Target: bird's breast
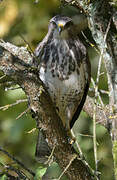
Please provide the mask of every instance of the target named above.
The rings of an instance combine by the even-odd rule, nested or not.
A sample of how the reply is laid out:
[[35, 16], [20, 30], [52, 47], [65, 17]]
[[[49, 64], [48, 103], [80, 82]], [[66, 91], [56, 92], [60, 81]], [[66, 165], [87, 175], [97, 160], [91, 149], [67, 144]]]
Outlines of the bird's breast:
[[57, 109], [57, 112], [61, 118], [63, 122], [64, 126], [65, 126], [68, 128], [69, 125], [68, 124], [66, 125], [67, 122], [70, 122], [83, 96], [84, 91], [86, 83], [86, 80], [83, 67], [81, 64], [79, 71], [79, 73], [77, 73], [77, 71], [72, 72], [67, 78], [62, 80], [55, 74], [55, 76], [51, 73], [50, 68], [46, 68], [46, 71], [44, 67], [41, 67], [40, 70], [40, 78], [44, 83], [51, 97], [53, 102], [55, 105]]
[[59, 115], [63, 122], [64, 126], [66, 126], [68, 130], [69, 128], [69, 124], [81, 101], [83, 96], [85, 87], [87, 83], [86, 70], [85, 72], [84, 64], [82, 61], [81, 53], [79, 49], [75, 46], [75, 42], [67, 41], [60, 41], [55, 39], [55, 40], [51, 42], [48, 46], [45, 47], [44, 52], [41, 58], [39, 75], [41, 80], [42, 80], [46, 87], [50, 95], [52, 100], [56, 107]]

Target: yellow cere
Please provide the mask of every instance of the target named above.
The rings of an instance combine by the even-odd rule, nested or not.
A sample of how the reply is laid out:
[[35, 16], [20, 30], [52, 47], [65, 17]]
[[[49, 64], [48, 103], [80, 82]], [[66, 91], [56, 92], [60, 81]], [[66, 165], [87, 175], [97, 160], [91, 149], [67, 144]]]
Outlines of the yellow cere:
[[61, 22], [60, 24], [59, 22], [58, 27], [63, 27], [64, 26]]

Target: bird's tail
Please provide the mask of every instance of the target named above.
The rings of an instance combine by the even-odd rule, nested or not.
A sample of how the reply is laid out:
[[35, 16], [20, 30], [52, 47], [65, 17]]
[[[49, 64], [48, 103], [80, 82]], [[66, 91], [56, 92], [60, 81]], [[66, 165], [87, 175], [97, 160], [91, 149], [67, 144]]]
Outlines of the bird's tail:
[[44, 134], [43, 130], [39, 130], [38, 135], [36, 149], [35, 155], [36, 159], [39, 163], [43, 163], [44, 165], [48, 160], [49, 155], [50, 157], [51, 151], [49, 147], [45, 137]]

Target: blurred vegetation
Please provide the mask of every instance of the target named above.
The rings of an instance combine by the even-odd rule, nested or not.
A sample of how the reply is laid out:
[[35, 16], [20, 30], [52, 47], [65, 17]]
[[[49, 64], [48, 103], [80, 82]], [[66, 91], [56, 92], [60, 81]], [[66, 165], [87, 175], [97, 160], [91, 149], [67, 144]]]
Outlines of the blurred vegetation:
[[[41, 0], [37, 3], [33, 0], [19, 0], [21, 1], [14, 0], [10, 1], [8, 0], [4, 0], [0, 2], [0, 37], [7, 41], [11, 42], [18, 46], [27, 46], [21, 36], [28, 42], [33, 50], [37, 45], [43, 38], [47, 32], [49, 19], [50, 19], [55, 15], [61, 12], [61, 8], [58, 0]], [[29, 111], [23, 115], [18, 119], [16, 119], [21, 113], [27, 109], [27, 103], [25, 102], [12, 107], [4, 111], [0, 109], [0, 145], [6, 150], [24, 163], [28, 167], [34, 171], [40, 171], [39, 167], [41, 167], [36, 161], [34, 156], [36, 143], [37, 130], [30, 133], [27, 133], [31, 130], [36, 127], [35, 120], [30, 117]], [[99, 170], [101, 173], [101, 180], [113, 180], [113, 169], [110, 138], [107, 131], [103, 126], [97, 125], [97, 141], [99, 166]], [[87, 160], [92, 167], [95, 168], [93, 150], [93, 143], [92, 134], [93, 136], [92, 127], [92, 121], [83, 111], [81, 115], [74, 127], [75, 133], [82, 150], [85, 155]], [[24, 92], [19, 88], [15, 90], [6, 90], [4, 85], [0, 84], [0, 106], [2, 106], [16, 102], [16, 100], [26, 98]], [[94, 48], [89, 48], [89, 55], [91, 60], [92, 66], [92, 75], [95, 80], [97, 70], [98, 58], [98, 54]], [[5, 155], [0, 151], [0, 173], [3, 170], [1, 164], [13, 164], [12, 160]], [[48, 170], [52, 177], [57, 177], [61, 170], [57, 168], [57, 164], [55, 162]], [[107, 90], [107, 81], [106, 72], [101, 76], [100, 81], [99, 88]], [[108, 99], [106, 95], [102, 95], [102, 98], [105, 104], [108, 103]], [[105, 72], [104, 64], [102, 66], [101, 72]], [[82, 137], [82, 134], [87, 135]], [[13, 87], [17, 87], [15, 84]], [[66, 13], [70, 13], [70, 11]]]

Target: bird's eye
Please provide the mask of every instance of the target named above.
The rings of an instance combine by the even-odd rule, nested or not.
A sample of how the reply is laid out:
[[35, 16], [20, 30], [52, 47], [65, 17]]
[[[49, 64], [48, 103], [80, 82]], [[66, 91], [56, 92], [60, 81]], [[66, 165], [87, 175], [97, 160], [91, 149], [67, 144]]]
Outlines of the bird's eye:
[[53, 20], [52, 23], [56, 28], [57, 26], [57, 25]]
[[64, 27], [66, 29], [73, 25], [73, 22], [70, 21], [66, 23]]

